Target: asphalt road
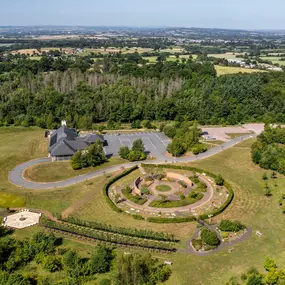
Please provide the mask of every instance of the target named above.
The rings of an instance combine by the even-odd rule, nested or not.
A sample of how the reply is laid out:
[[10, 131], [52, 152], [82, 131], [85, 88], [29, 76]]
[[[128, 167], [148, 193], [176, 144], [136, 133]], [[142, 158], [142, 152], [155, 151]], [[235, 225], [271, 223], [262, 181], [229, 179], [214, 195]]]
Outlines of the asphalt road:
[[[43, 183], [35, 182], [28, 181], [23, 178], [23, 173], [25, 169], [36, 164], [43, 163], [51, 161], [50, 158], [41, 158], [29, 161], [28, 161], [17, 166], [9, 173], [9, 178], [10, 182], [22, 188], [32, 189], [36, 190], [47, 189], [53, 189], [65, 187], [79, 183], [93, 178], [98, 177], [104, 174], [111, 173], [119, 170], [123, 167], [126, 169], [138, 164], [137, 162], [123, 164], [110, 167], [74, 177], [63, 181]], [[208, 150], [207, 152], [194, 156], [190, 157], [172, 158], [165, 156], [160, 150], [156, 158], [156, 160], [144, 161], [144, 163], [155, 164], [171, 163], [186, 162], [191, 162], [204, 159], [210, 157], [243, 141], [256, 136], [258, 136], [254, 134], [246, 135], [228, 141], [223, 144]], [[151, 140], [157, 138], [154, 133], [150, 138]], [[118, 136], [116, 139], [120, 138]]]

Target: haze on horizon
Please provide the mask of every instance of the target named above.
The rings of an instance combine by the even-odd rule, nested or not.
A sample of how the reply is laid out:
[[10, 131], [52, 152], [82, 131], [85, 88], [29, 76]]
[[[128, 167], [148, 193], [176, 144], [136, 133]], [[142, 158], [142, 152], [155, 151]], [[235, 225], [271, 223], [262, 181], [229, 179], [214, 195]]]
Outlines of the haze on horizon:
[[273, 0], [269, 2], [264, 0], [241, 0], [237, 2], [226, 0], [213, 1], [211, 0], [202, 0], [198, 1], [188, 0], [146, 0], [142, 1], [130, 0], [110, 0], [106, 1], [98, 0], [83, 0], [79, 1], [71, 0], [51, 0], [44, 2], [39, 2], [35, 0], [9, 0], [1, 5], [1, 11], [0, 26], [9, 26], [47, 25], [94, 26], [139, 26], [143, 27], [160, 26], [200, 27], [211, 28], [240, 29], [285, 29], [285, 22], [284, 18], [285, 0]]

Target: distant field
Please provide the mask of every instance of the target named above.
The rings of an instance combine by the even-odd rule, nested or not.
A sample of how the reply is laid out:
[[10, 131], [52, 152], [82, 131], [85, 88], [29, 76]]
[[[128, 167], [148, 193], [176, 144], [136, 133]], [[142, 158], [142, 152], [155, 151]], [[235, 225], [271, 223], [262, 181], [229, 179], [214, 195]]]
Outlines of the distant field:
[[222, 58], [229, 59], [237, 59], [236, 56], [237, 55], [231, 54], [208, 54], [208, 57]]
[[[176, 56], [172, 55], [168, 57], [167, 60], [168, 61], [174, 61], [179, 60], [180, 62], [182, 58], [189, 59], [189, 56], [191, 55], [180, 55], [179, 58], [176, 58]], [[150, 63], [155, 63], [157, 58], [157, 56], [153, 56], [149, 57], [143, 57], [144, 59], [149, 60]], [[197, 57], [197, 55], [192, 55], [193, 59], [195, 60]]]
[[266, 72], [266, 71], [255, 69], [251, 69], [236, 67], [221, 66], [215, 65], [215, 66], [217, 73], [218, 76], [229, 74], [242, 73], [249, 73], [262, 72]]
[[283, 66], [285, 66], [285, 61], [280, 61], [281, 57], [277, 57], [277, 56], [275, 57], [261, 57], [261, 59], [267, 60], [272, 62], [273, 64], [277, 63]]

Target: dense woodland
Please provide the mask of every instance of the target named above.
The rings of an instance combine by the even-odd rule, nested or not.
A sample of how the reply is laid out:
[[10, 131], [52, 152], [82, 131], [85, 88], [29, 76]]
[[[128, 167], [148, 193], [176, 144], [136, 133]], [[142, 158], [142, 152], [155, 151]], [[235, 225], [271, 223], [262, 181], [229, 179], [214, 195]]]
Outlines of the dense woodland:
[[9, 236], [9, 231], [0, 227], [0, 249], [1, 253], [0, 260], [0, 285], [46, 285], [50, 284], [67, 285], [75, 285], [86, 284], [95, 280], [98, 285], [124, 284], [135, 285], [143, 285], [147, 284], [152, 285], [160, 284], [168, 279], [171, 274], [170, 268], [166, 265], [160, 263], [150, 255], [129, 254], [128, 256], [120, 255], [116, 255], [115, 251], [111, 248], [99, 245], [94, 247], [89, 258], [83, 258], [75, 251], [62, 246], [62, 238], [58, 238], [51, 234], [40, 232], [33, 234], [29, 239], [19, 240]]
[[121, 123], [142, 120], [162, 120], [191, 121], [196, 120], [201, 124], [231, 124], [260, 121], [285, 123], [285, 78], [284, 73], [273, 73], [239, 74], [217, 77], [213, 64], [209, 62], [200, 62], [189, 59], [181, 62], [167, 62], [162, 54], [156, 64], [147, 64], [138, 53], [127, 55], [109, 55], [95, 63], [88, 57], [79, 57], [75, 59], [60, 57], [56, 58], [45, 56], [39, 61], [33, 61], [20, 56], [1, 57], [0, 66], [0, 125], [7, 125], [13, 124], [26, 126], [35, 125], [45, 128], [55, 128], [64, 117], [69, 125], [82, 129], [91, 129], [93, 123], [106, 122], [112, 122]]
[[264, 132], [260, 134], [257, 140], [252, 147], [252, 158], [254, 163], [258, 164], [265, 169], [269, 169], [280, 172], [281, 174], [285, 174], [285, 147], [284, 149], [285, 141], [285, 129], [280, 127], [281, 126], [275, 127], [270, 127], [268, 124], [265, 128]]

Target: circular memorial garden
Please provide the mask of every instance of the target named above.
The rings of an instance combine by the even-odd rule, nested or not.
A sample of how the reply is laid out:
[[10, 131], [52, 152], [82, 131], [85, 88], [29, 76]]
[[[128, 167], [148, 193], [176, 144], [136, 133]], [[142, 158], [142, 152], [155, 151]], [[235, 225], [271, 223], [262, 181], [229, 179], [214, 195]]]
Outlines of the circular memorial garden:
[[223, 207], [231, 201], [233, 194], [225, 185], [217, 185], [215, 178], [210, 174], [199, 171], [174, 167], [166, 166], [145, 165], [142, 167], [136, 168], [119, 178], [106, 189], [106, 193], [113, 207], [119, 211], [132, 215], [136, 218], [146, 219], [150, 221], [157, 219], [166, 222], [176, 221], [179, 219], [186, 221], [201, 218], [207, 218], [212, 216]]

